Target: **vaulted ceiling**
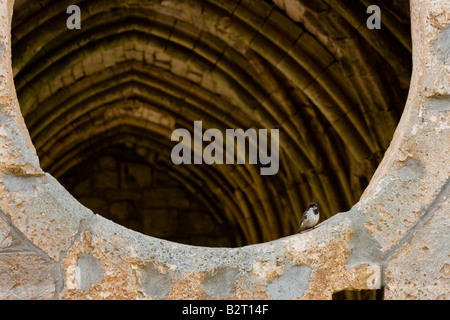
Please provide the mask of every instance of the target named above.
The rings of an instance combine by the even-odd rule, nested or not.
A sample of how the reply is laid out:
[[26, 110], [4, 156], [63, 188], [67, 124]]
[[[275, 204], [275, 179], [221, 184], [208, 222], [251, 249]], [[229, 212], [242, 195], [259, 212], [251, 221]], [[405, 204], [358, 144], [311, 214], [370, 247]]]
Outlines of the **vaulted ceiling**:
[[[113, 147], [124, 146], [147, 160], [149, 165], [164, 169], [177, 181], [197, 196], [219, 223], [226, 221], [240, 239], [238, 245], [269, 241], [295, 232], [299, 224], [299, 217], [309, 202], [317, 202], [326, 218], [355, 204], [369, 181], [390, 142], [406, 101], [411, 73], [411, 44], [408, 0], [385, 1], [379, 0], [275, 0], [169, 0], [129, 1], [97, 0], [83, 1], [19, 0], [15, 3], [12, 30], [13, 73], [21, 109], [43, 168], [59, 179], [87, 159]], [[195, 120], [203, 121], [203, 128], [280, 129], [280, 172], [273, 176], [261, 176], [256, 165], [173, 165], [170, 156], [172, 147], [171, 134], [175, 128], [192, 129]], [[382, 29], [369, 30], [366, 26], [367, 6], [374, 4], [381, 8]], [[67, 30], [68, 5], [78, 5], [81, 10], [81, 30]]]

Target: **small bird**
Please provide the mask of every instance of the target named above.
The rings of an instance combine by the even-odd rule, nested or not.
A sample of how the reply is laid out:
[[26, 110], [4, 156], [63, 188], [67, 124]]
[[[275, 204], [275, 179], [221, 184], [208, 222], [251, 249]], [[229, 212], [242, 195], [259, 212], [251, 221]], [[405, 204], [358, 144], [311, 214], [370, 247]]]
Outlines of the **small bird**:
[[318, 205], [315, 203], [310, 203], [307, 207], [307, 208], [303, 214], [301, 222], [301, 226], [297, 232], [298, 233], [305, 231], [305, 230], [313, 227], [318, 223], [320, 215], [318, 208]]

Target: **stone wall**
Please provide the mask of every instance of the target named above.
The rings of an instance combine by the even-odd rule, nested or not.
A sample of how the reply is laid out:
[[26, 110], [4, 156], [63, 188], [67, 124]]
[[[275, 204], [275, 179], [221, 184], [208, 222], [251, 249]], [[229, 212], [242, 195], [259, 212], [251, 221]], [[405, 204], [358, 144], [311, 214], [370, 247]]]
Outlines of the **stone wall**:
[[450, 5], [448, 1], [431, 0], [427, 1], [411, 0], [414, 70], [407, 104], [392, 141], [381, 163], [360, 200], [350, 211], [335, 215], [311, 231], [265, 243], [235, 249], [196, 247], [170, 242], [147, 236], [125, 228], [93, 213], [79, 203], [51, 176], [42, 171], [22, 116], [16, 96], [11, 69], [10, 30], [13, 0], [0, 2], [0, 41], [1, 45], [0, 70], [0, 192], [1, 196], [0, 231], [0, 298], [7, 299], [176, 299], [221, 298], [244, 299], [330, 299], [333, 293], [346, 289], [354, 290], [384, 288], [386, 299], [450, 299], [449, 252], [449, 210], [450, 138], [449, 45]]
[[242, 230], [244, 245], [266, 242], [295, 233], [305, 206], [311, 202], [318, 202], [324, 219], [349, 209], [359, 200], [391, 140], [405, 105], [412, 71], [409, 10], [408, 0], [382, 1], [383, 29], [367, 31], [367, 0], [355, 0], [349, 8], [341, 7], [340, 1], [322, 0], [266, 1], [262, 0], [197, 0], [133, 1], [74, 0], [82, 12], [82, 30], [67, 30], [67, 2], [21, 0], [15, 2], [11, 33], [12, 67], [16, 91], [23, 116], [43, 170], [58, 179], [69, 169], [91, 155], [121, 139], [152, 149], [170, 165], [171, 133], [177, 128], [191, 129], [194, 121], [201, 120], [205, 129], [265, 129], [280, 128], [280, 172], [273, 176], [261, 176], [257, 165], [227, 166], [171, 166], [171, 170], [198, 194], [211, 199], [228, 212], [221, 217]]
[[218, 207], [210, 208], [193, 192], [187, 189], [169, 173], [167, 167], [151, 165], [146, 158], [156, 158], [155, 154], [143, 157], [136, 154], [135, 149], [120, 146], [100, 151], [101, 157], [92, 157], [79, 164], [63, 175], [59, 180], [64, 187], [82, 204], [96, 213], [121, 225], [144, 234], [180, 243], [217, 247], [234, 247], [238, 244], [233, 240], [241, 238], [239, 233], [223, 220], [217, 216]]

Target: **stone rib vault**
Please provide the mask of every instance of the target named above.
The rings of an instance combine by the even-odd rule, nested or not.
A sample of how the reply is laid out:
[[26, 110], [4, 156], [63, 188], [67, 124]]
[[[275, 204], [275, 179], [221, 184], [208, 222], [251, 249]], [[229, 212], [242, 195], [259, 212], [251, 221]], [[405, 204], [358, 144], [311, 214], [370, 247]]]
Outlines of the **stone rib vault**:
[[[130, 0], [122, 7], [113, 1], [78, 2], [89, 13], [83, 27], [84, 36], [62, 33], [57, 29], [43, 27], [65, 22], [66, 1], [4, 1], [0, 3], [0, 299], [331, 299], [333, 293], [343, 290], [384, 289], [385, 299], [450, 299], [449, 177], [450, 169], [450, 35], [450, 3], [442, 0], [410, 1], [412, 44], [399, 9], [387, 5], [381, 33], [370, 32], [358, 10], [371, 3], [362, 0], [355, 6], [345, 6], [339, 1], [326, 0], [307, 7], [306, 1], [275, 1], [276, 6], [248, 1], [148, 1], [148, 8]], [[55, 180], [83, 159], [83, 154], [125, 134], [132, 145], [143, 136], [153, 141], [154, 152], [163, 152], [168, 135], [176, 124], [187, 127], [196, 116], [201, 116], [210, 128], [280, 127], [285, 166], [275, 181], [261, 180], [254, 167], [245, 166], [221, 173], [222, 168], [176, 173], [192, 184], [213, 212], [217, 206], [216, 197], [225, 198], [225, 213], [217, 216], [240, 229], [240, 248], [214, 248], [190, 246], [143, 235], [112, 222], [84, 207]], [[315, 197], [322, 204], [327, 219], [314, 230], [291, 236], [302, 202]], [[31, 20], [45, 3], [48, 16]], [[116, 10], [124, 10], [123, 20], [114, 20]], [[413, 56], [411, 83], [408, 57]], [[410, 86], [405, 108], [402, 95]], [[325, 157], [340, 149], [336, 159]], [[372, 180], [364, 190], [364, 178]], [[391, 48], [382, 45], [387, 38]], [[329, 184], [339, 191], [330, 191]], [[304, 187], [310, 181], [311, 190]]]

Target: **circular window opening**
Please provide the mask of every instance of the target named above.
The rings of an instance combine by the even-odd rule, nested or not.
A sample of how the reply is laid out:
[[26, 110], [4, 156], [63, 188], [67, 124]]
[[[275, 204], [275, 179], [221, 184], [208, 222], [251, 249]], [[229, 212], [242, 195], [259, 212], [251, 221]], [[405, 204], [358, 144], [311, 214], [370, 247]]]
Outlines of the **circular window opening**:
[[[307, 203], [318, 202], [322, 220], [348, 209], [359, 199], [389, 144], [403, 109], [408, 91], [411, 63], [408, 1], [400, 1], [385, 5], [381, 32], [356, 29], [351, 26], [351, 18], [367, 19], [364, 1], [351, 4], [346, 13], [320, 0], [313, 5], [299, 0], [302, 9], [288, 8], [266, 1], [218, 4], [212, 1], [199, 1], [193, 4], [125, 1], [116, 3], [74, 1], [70, 9], [63, 2], [48, 1], [15, 1], [12, 29], [12, 56], [15, 85], [24, 117], [43, 169], [53, 175], [83, 204], [95, 212], [136, 231], [169, 240], [195, 245], [233, 247], [273, 240], [296, 232]], [[204, 134], [207, 129], [217, 129], [225, 140], [227, 129], [253, 129], [259, 140], [265, 131], [279, 130], [279, 141], [266, 151], [266, 163], [259, 147], [255, 151], [256, 161], [251, 161], [250, 139], [244, 140], [246, 153], [229, 164], [205, 164], [204, 149], [212, 142]], [[195, 149], [195, 122], [201, 122], [201, 163], [195, 163], [196, 153], [192, 154], [192, 164], [175, 164], [172, 155], [177, 142], [171, 136], [176, 129], [186, 129], [192, 137], [192, 149]], [[275, 169], [274, 174], [261, 174], [274, 147], [279, 150], [279, 158], [269, 158]], [[219, 157], [220, 151], [218, 147], [210, 155]], [[235, 153], [239, 155], [239, 146], [236, 139]]]

